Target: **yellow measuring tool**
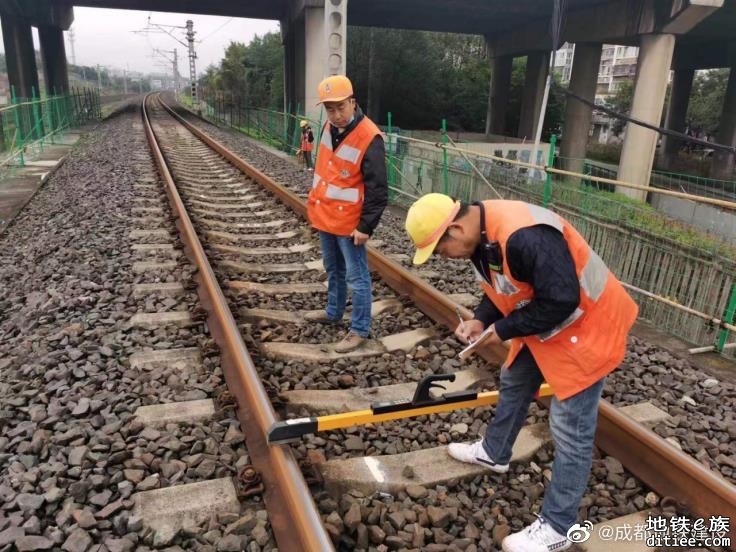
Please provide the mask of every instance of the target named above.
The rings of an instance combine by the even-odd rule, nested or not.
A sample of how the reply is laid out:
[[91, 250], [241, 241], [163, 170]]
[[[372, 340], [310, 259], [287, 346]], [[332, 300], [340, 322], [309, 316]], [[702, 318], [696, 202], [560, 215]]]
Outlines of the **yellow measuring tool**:
[[[281, 444], [298, 439], [308, 434], [400, 419], [444, 412], [460, 409], [492, 405], [498, 403], [499, 391], [480, 392], [469, 390], [446, 393], [438, 397], [430, 397], [430, 389], [435, 388], [445, 389], [438, 381], [455, 381], [455, 374], [432, 374], [419, 381], [413, 399], [375, 403], [368, 409], [347, 412], [316, 417], [309, 417], [279, 421], [272, 425], [267, 435], [268, 444]], [[539, 389], [537, 397], [551, 396], [553, 392], [549, 384], [543, 384]]]

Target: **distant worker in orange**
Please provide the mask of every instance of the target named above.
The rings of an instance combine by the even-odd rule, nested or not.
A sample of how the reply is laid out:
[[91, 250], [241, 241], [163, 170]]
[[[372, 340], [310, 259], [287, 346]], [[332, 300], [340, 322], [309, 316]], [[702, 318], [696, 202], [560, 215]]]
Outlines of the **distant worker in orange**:
[[388, 200], [388, 186], [386, 174], [384, 141], [380, 129], [363, 114], [357, 105], [350, 80], [344, 76], [336, 75], [324, 79], [318, 86], [319, 103], [324, 105], [328, 119], [322, 131], [312, 186], [307, 203], [309, 221], [319, 232], [324, 267], [328, 276], [328, 297], [326, 310], [306, 317], [310, 321], [340, 325], [346, 308], [348, 285], [352, 292], [352, 312], [349, 333], [333, 348], [337, 352], [348, 352], [361, 346], [370, 333], [372, 295], [370, 274], [367, 261], [366, 243], [378, 224]]
[[638, 307], [602, 260], [568, 221], [550, 210], [522, 201], [492, 200], [466, 204], [434, 192], [418, 199], [408, 211], [405, 228], [417, 248], [413, 263], [422, 265], [434, 252], [445, 258], [470, 259], [485, 296], [472, 319], [458, 326], [454, 332], [462, 342], [476, 341], [486, 328], [493, 327], [483, 342], [494, 345], [510, 339], [511, 347], [500, 374], [500, 394], [493, 421], [487, 427], [484, 438], [472, 443], [451, 443], [448, 454], [461, 462], [475, 463], [497, 473], [507, 473], [514, 443], [527, 417], [528, 406], [545, 379], [553, 389], [549, 419], [555, 450], [551, 482], [546, 492], [539, 519], [521, 531], [505, 538], [501, 545], [505, 552], [557, 552], [572, 546], [567, 533], [575, 529], [579, 505], [588, 483], [599, 403], [606, 376], [618, 366], [625, 356], [627, 335], [636, 319]]
[[302, 120], [300, 123], [301, 134], [300, 145], [300, 151], [302, 152], [305, 162], [306, 170], [313, 170], [312, 156], [312, 152], [314, 149], [314, 140], [313, 131], [306, 120]]

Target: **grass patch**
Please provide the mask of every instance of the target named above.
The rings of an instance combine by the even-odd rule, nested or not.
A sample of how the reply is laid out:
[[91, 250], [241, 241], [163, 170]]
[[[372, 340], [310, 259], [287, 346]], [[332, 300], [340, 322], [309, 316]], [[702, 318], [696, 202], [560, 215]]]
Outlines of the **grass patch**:
[[622, 194], [586, 185], [578, 185], [568, 182], [552, 182], [552, 202], [577, 210], [589, 216], [618, 225], [640, 229], [656, 237], [664, 238], [677, 244], [703, 252], [709, 252], [715, 255], [721, 255], [731, 260], [736, 260], [736, 248], [725, 242], [722, 237], [710, 234], [688, 224], [668, 217], [658, 212], [649, 204]]

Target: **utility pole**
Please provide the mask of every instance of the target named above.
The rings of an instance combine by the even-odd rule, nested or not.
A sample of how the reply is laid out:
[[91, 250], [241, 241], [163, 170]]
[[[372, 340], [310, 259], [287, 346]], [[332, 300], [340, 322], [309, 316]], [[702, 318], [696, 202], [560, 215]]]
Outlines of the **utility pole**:
[[180, 90], [180, 77], [178, 67], [178, 50], [174, 48], [173, 53], [173, 72], [175, 83], [175, 90], [178, 98]]
[[197, 88], [196, 65], [196, 53], [194, 47], [194, 37], [195, 33], [193, 30], [193, 20], [187, 20], [186, 25], [187, 32], [186, 35], [188, 44], [189, 54], [190, 76], [191, 95], [192, 101], [195, 105], [197, 102]]
[[96, 67], [97, 71], [98, 89], [101, 95], [102, 89], [102, 84], [101, 75], [100, 66], [98, 63]]
[[[146, 28], [139, 31], [132, 31], [138, 34], [147, 34], [153, 32], [166, 33], [188, 49], [192, 99], [195, 103], [197, 100], [196, 53], [194, 45], [195, 41], [194, 38], [196, 33], [193, 29], [193, 20], [187, 20], [185, 26], [178, 26], [158, 24], [151, 22], [149, 15]], [[186, 42], [182, 41], [168, 29], [186, 29]], [[178, 66], [175, 73], [178, 76]]]
[[75, 35], [73, 27], [69, 29], [69, 34], [68, 34], [70, 45], [71, 52], [72, 64], [76, 66], [75, 41]]
[[167, 61], [171, 62], [172, 66], [172, 74], [174, 82], [174, 86], [177, 93], [179, 92], [180, 88], [180, 74], [178, 68], [178, 50], [174, 49], [170, 51], [165, 50], [161, 50], [154, 48], [153, 51], [154, 56], [157, 55], [163, 58]]

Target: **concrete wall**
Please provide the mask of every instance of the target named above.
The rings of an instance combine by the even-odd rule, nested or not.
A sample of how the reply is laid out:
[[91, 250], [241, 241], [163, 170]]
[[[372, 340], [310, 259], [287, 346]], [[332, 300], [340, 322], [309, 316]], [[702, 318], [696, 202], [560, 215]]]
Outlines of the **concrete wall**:
[[723, 237], [727, 240], [736, 240], [736, 215], [731, 211], [723, 210], [713, 206], [702, 204], [697, 202], [654, 193], [650, 204], [659, 212], [703, 230]]

